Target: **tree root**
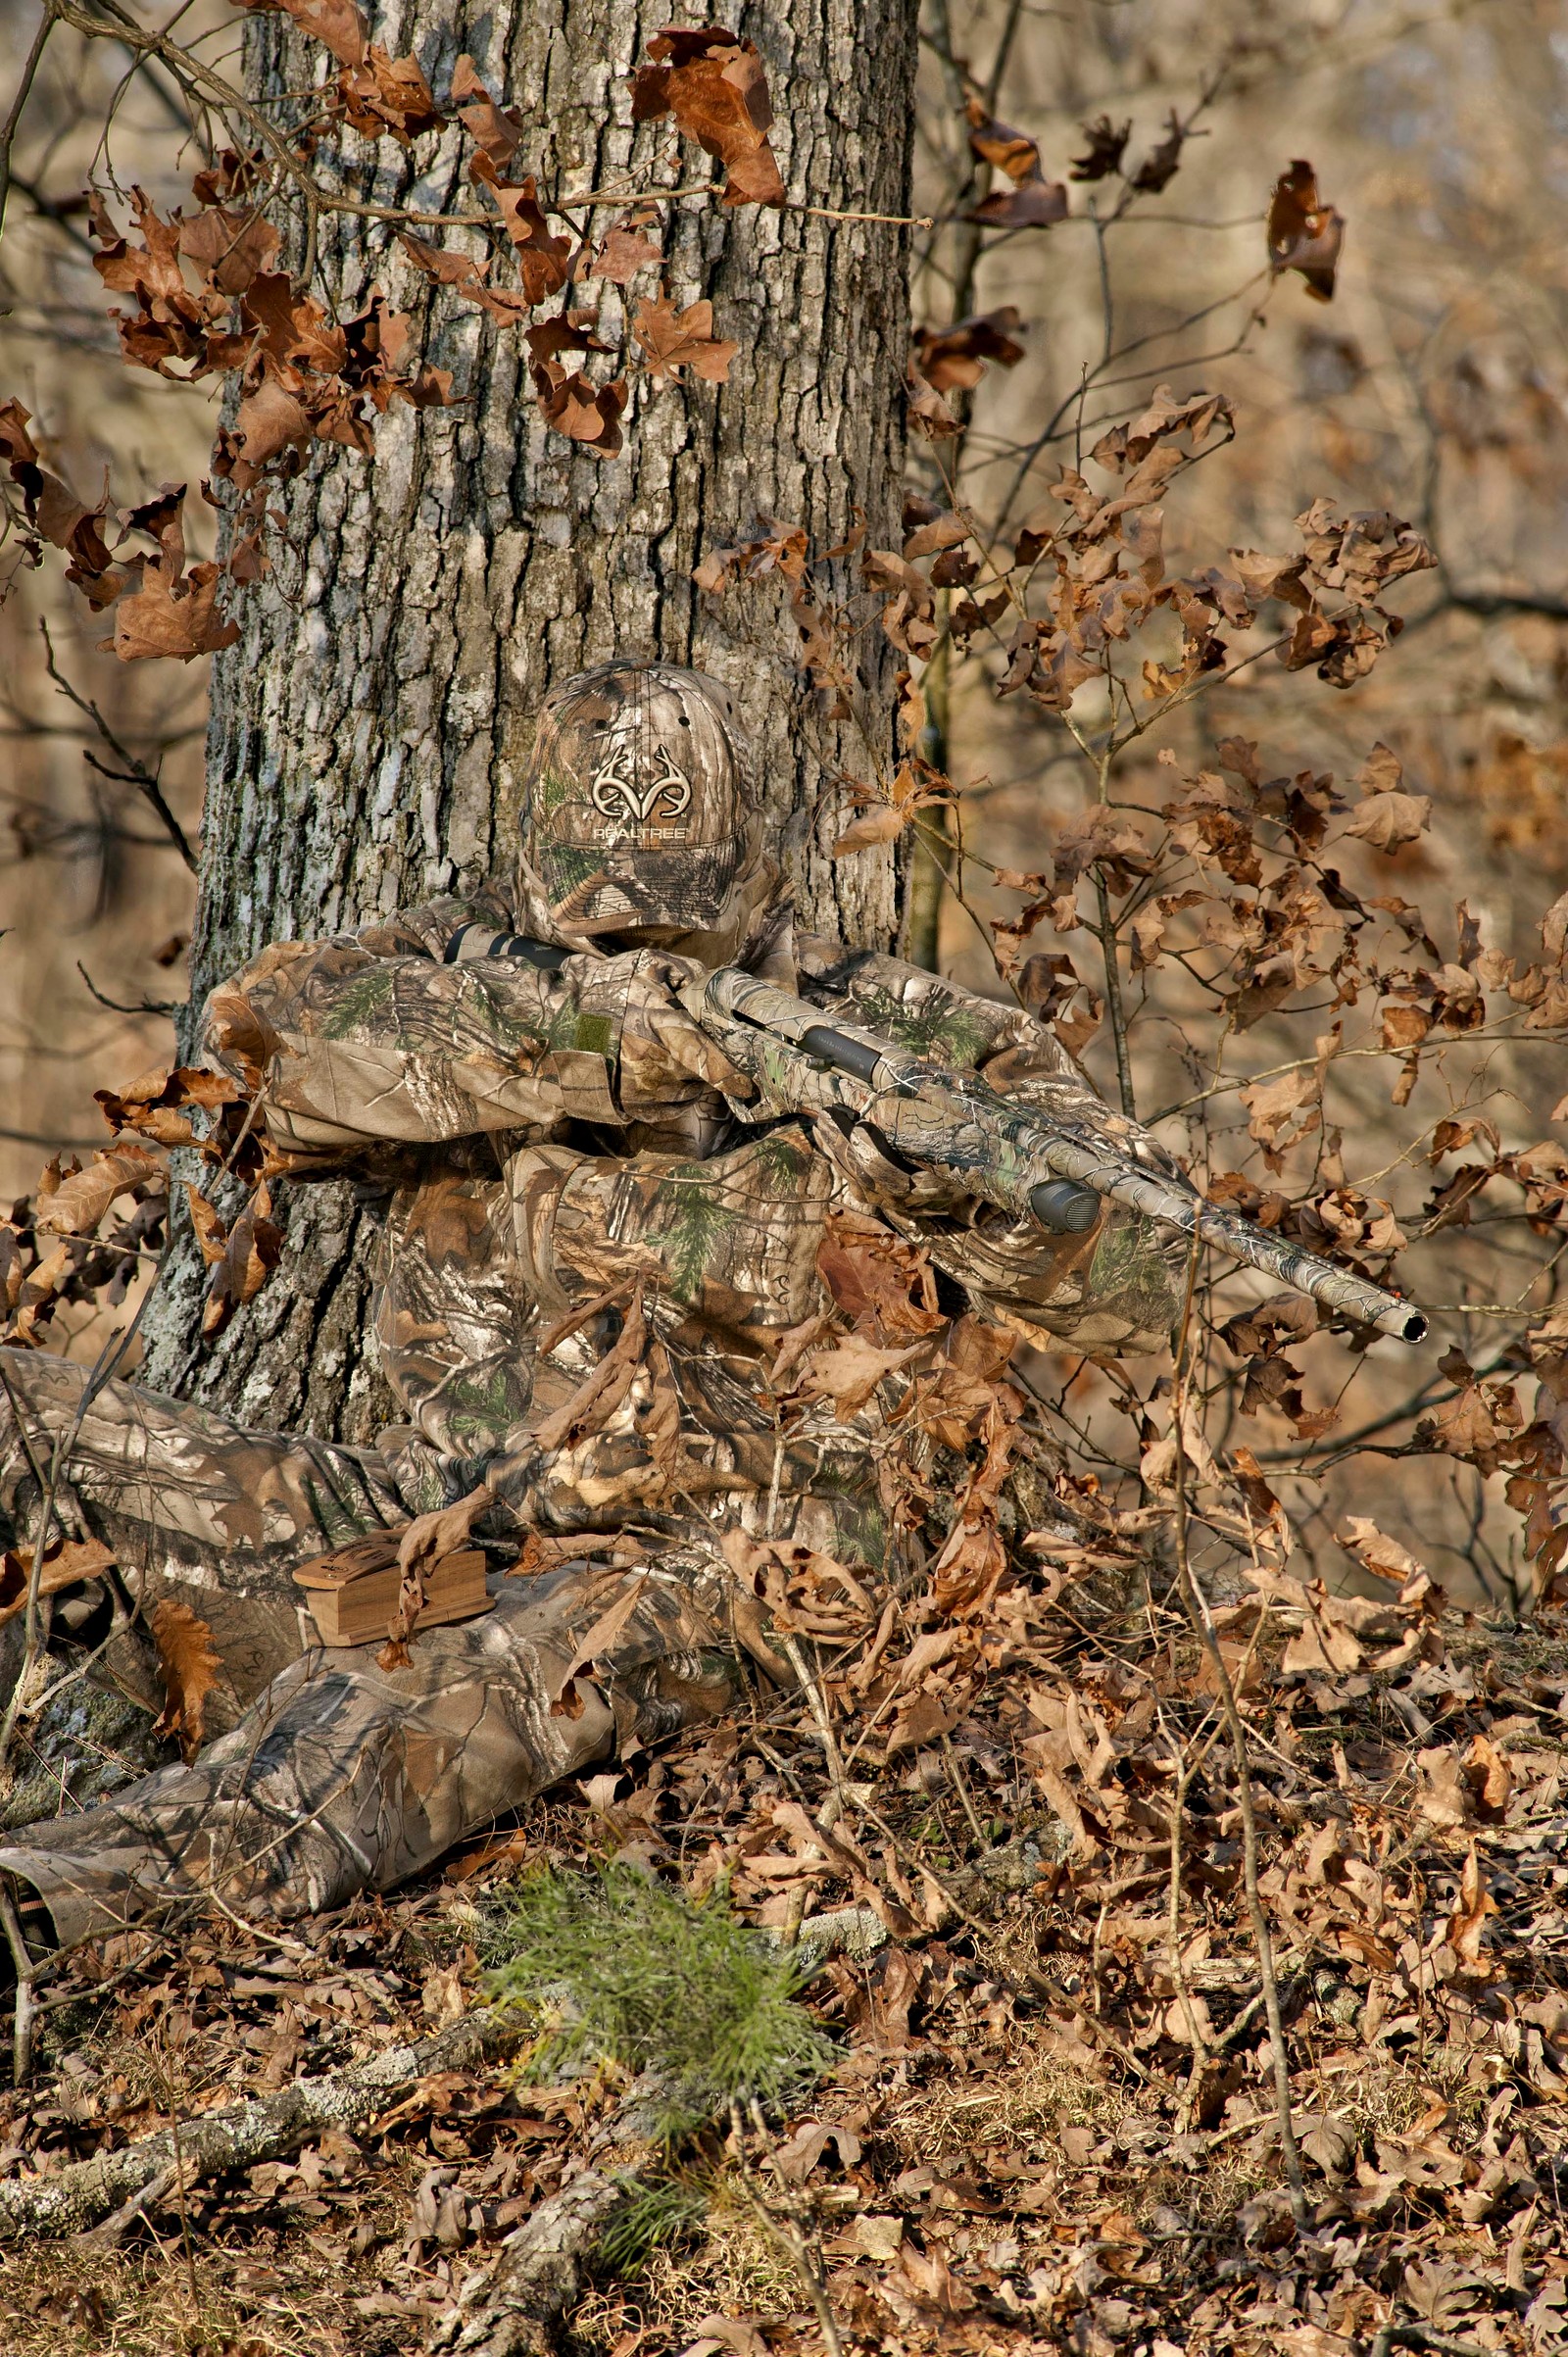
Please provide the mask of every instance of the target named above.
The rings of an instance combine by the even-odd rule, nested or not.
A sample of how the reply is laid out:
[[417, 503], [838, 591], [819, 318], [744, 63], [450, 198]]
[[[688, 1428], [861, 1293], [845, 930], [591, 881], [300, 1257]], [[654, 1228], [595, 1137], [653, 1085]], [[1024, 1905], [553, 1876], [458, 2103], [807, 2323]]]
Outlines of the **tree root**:
[[544, 2357], [554, 2346], [548, 2328], [573, 2307], [581, 2296], [588, 2261], [613, 2209], [625, 2198], [623, 2185], [590, 2165], [543, 2203], [507, 2238], [493, 2264], [466, 2279], [456, 2306], [437, 2323], [429, 2345], [458, 2357]]

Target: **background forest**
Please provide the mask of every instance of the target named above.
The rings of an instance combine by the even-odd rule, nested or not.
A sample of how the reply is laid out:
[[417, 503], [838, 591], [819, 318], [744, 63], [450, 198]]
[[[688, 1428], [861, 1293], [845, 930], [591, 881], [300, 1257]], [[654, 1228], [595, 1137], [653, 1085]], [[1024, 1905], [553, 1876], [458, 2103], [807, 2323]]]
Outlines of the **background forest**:
[[[1326, 0], [1269, 12], [1228, 0], [923, 0], [907, 242], [912, 331], [903, 538], [763, 506], [693, 552], [702, 613], [725, 663], [824, 748], [793, 848], [812, 906], [976, 988], [1048, 1011], [1111, 1102], [1151, 1123], [1217, 1199], [1396, 1286], [1434, 1313], [1422, 1350], [1321, 1324], [1310, 1305], [1205, 1265], [1175, 1355], [1113, 1366], [1019, 1348], [1000, 1394], [1059, 1438], [1103, 1544], [1075, 1565], [1040, 1547], [1035, 1589], [957, 1582], [895, 1679], [854, 1615], [803, 1623], [830, 1666], [812, 1710], [595, 1783], [422, 1892], [258, 1967], [237, 1926], [103, 1959], [91, 2093], [7, 2114], [13, 2165], [158, 2128], [207, 2089], [264, 2087], [459, 2020], [491, 1959], [490, 1879], [535, 1857], [632, 1855], [796, 1938], [804, 1908], [860, 1910], [871, 1949], [832, 1962], [825, 2015], [847, 2050], [812, 2118], [732, 2120], [726, 2154], [660, 2176], [662, 2224], [573, 2294], [574, 2347], [711, 2350], [1279, 2347], [1298, 2357], [1556, 2347], [1564, 2331], [1565, 1827], [1560, 1796], [1568, 993], [1568, 14], [1552, 0]], [[238, 470], [209, 505], [196, 491], [254, 385], [129, 367], [110, 309], [149, 330], [161, 298], [117, 252], [138, 187], [164, 221], [212, 163], [176, 78], [64, 18], [13, 110], [0, 286], [0, 391], [77, 508], [50, 526], [13, 442], [0, 645], [6, 831], [0, 860], [0, 1183], [12, 1333], [91, 1359], [146, 1285], [164, 1237], [163, 1178], [93, 1205], [101, 1239], [51, 1243], [38, 1165], [106, 1149], [101, 1115], [157, 1141], [125, 1084], [179, 1059], [207, 761], [207, 655], [124, 661], [127, 586], [98, 602], [62, 569], [94, 500], [158, 547], [160, 492], [184, 483], [185, 564], [223, 563], [218, 612], [306, 598], [306, 567]], [[127, 2219], [92, 2262], [17, 2263], [35, 2345], [283, 2347], [365, 2348], [514, 2345], [454, 2321], [466, 2262], [627, 2132], [613, 2074], [643, 2060], [607, 2029], [595, 2089], [500, 2093], [469, 2054], [379, 2131], [253, 2167], [238, 2211], [180, 2212], [178, 2264]], [[328, 1418], [285, 1350], [289, 1301], [262, 1280], [311, 1216], [282, 1189], [264, 1249], [231, 1191], [205, 1311], [151, 1322], [154, 1364], [265, 1415]], [[425, 223], [377, 247], [379, 276], [418, 320], [387, 447], [449, 399], [422, 379], [520, 333]], [[651, 386], [741, 387], [747, 351], [736, 306], [675, 316], [631, 283], [653, 211], [628, 200], [594, 267]], [[643, 395], [570, 328], [530, 362], [538, 413], [606, 471], [634, 465]], [[240, 71], [234, 11], [191, 0], [177, 38], [220, 73]], [[997, 1542], [995, 1424], [958, 1509], [979, 1566]], [[372, 132], [413, 102], [381, 57], [341, 66]], [[344, 19], [287, 1], [316, 88], [338, 74]], [[375, 1409], [358, 1372], [329, 1409], [352, 1434]], [[494, 108], [467, 94], [472, 138], [505, 166]], [[37, 10], [6, 0], [7, 57], [26, 54]], [[710, 148], [737, 191], [766, 144]], [[341, 2265], [354, 2280], [328, 2321], [309, 2285]], [[264, 590], [232, 559], [251, 527], [272, 569]], [[325, 922], [358, 913], [337, 874], [320, 888]], [[147, 2304], [178, 2279], [183, 2340]], [[150, 2023], [157, 2071], [125, 2063]]]

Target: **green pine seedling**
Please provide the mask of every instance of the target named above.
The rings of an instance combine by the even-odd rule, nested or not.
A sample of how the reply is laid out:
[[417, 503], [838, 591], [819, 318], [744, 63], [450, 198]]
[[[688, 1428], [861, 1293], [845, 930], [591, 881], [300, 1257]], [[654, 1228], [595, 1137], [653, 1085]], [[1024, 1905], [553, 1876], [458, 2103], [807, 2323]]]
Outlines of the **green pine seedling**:
[[738, 2105], [776, 2109], [832, 2066], [833, 2043], [797, 1999], [808, 1963], [735, 1920], [719, 1896], [698, 1904], [632, 1866], [612, 1864], [595, 1874], [581, 1875], [546, 1868], [518, 1882], [497, 1928], [488, 1986], [494, 1997], [536, 2007], [542, 2032], [527, 2060], [525, 2076], [535, 2084], [604, 2061], [651, 2078], [658, 2088], [650, 2106], [654, 2133], [667, 2142], [695, 2134]]

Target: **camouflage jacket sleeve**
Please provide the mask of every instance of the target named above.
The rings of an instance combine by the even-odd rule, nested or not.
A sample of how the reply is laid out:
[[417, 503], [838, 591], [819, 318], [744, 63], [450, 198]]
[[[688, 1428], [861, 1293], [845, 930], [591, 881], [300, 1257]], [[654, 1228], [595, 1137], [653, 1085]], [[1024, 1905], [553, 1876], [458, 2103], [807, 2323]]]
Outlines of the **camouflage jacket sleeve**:
[[[818, 1137], [882, 1218], [916, 1242], [989, 1312], [1027, 1331], [1097, 1356], [1159, 1347], [1175, 1322], [1186, 1248], [1178, 1234], [1113, 1203], [1086, 1236], [1056, 1236], [981, 1201], [956, 1195], [951, 1183], [934, 1175], [909, 1178], [858, 1132], [837, 1151], [824, 1125]], [[796, 939], [803, 996], [850, 1002], [858, 1020], [937, 1063], [978, 1071], [1003, 1093], [1102, 1134], [1119, 1152], [1153, 1160], [1163, 1173], [1174, 1168], [1102, 1103], [1076, 1060], [1048, 1027], [1025, 1009], [990, 1000], [896, 959], [808, 937]]]
[[483, 898], [439, 901], [325, 942], [274, 944], [208, 1002], [204, 1044], [211, 1058], [260, 1088], [269, 1130], [277, 1146], [327, 1162], [346, 1161], [375, 1146], [419, 1146], [501, 1131], [546, 1137], [567, 1120], [616, 1127], [703, 1098], [706, 1084], [663, 1055], [671, 1003], [658, 958], [607, 959], [571, 957], [555, 972], [514, 958], [445, 958], [446, 946], [465, 924], [506, 922], [505, 908]]

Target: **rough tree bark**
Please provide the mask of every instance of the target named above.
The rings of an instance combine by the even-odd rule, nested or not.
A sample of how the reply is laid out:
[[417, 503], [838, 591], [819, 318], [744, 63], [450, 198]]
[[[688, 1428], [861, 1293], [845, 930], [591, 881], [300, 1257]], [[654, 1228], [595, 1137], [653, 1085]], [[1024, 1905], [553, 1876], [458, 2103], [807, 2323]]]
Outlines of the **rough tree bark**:
[[[383, 227], [337, 216], [323, 221], [319, 279], [347, 317], [377, 281], [426, 328], [426, 357], [453, 369], [467, 404], [455, 412], [392, 410], [368, 458], [321, 444], [284, 501], [294, 565], [246, 603], [242, 642], [217, 661], [189, 1024], [213, 982], [273, 938], [312, 937], [510, 863], [508, 822], [526, 764], [532, 712], [550, 680], [622, 650], [705, 666], [736, 693], [808, 917], [856, 941], [887, 943], [896, 928], [896, 870], [884, 852], [830, 861], [845, 807], [834, 780], [883, 771], [892, 752], [890, 680], [873, 670], [858, 724], [825, 722], [794, 665], [795, 629], [772, 588], [705, 599], [690, 580], [698, 559], [770, 517], [804, 525], [817, 550], [843, 542], [861, 516], [876, 546], [898, 531], [907, 321], [906, 229], [792, 210], [725, 209], [710, 197], [676, 205], [665, 236], [668, 292], [677, 304], [711, 298], [717, 332], [741, 344], [726, 386], [634, 377], [622, 457], [601, 463], [546, 429], [528, 388], [521, 337], [427, 289]], [[194, 1346], [200, 1273], [188, 1252], [172, 1254], [153, 1324], [147, 1375], [259, 1421], [359, 1438], [379, 1420], [379, 1391], [365, 1355], [364, 1223], [346, 1187], [287, 1189], [288, 1271], [214, 1350]], [[371, 23], [393, 55], [412, 48], [438, 92], [463, 49], [529, 126], [516, 162], [550, 191], [637, 188], [669, 180], [670, 123], [631, 127], [627, 74], [670, 13], [596, 0], [541, 0], [507, 19], [405, 0]], [[777, 117], [772, 138], [793, 206], [907, 213], [916, 19], [914, 0], [777, 0], [738, 15], [764, 59]], [[343, 182], [357, 194], [430, 211], [470, 209], [462, 141], [450, 134], [406, 158], [388, 140]], [[249, 21], [249, 83], [263, 95], [301, 85], [319, 55], [272, 15]], [[707, 160], [686, 143], [683, 178], [707, 176]], [[484, 252], [479, 233], [456, 231], [446, 242]]]

